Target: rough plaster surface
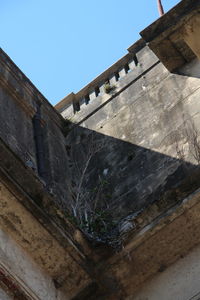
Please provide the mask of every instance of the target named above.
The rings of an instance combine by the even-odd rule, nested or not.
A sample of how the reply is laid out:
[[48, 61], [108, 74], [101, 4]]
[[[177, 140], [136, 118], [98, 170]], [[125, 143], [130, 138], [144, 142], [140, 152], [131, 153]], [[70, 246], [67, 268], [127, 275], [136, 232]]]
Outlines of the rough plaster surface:
[[33, 163], [32, 167], [36, 170], [37, 168], [36, 164], [35, 147], [34, 142], [33, 129], [31, 120], [24, 111], [24, 110], [19, 107], [18, 103], [15, 102], [11, 96], [6, 90], [1, 87], [0, 90], [1, 107], [0, 114], [0, 125], [1, 129], [0, 132], [0, 136], [9, 146], [25, 163], [29, 160]]
[[0, 288], [0, 300], [11, 300], [13, 299], [9, 296]]
[[[0, 229], [0, 265], [3, 265], [5, 269], [8, 269], [10, 274], [14, 277], [16, 281], [22, 288], [22, 289], [27, 290], [30, 295], [35, 299], [55, 300], [56, 299], [62, 300], [68, 298], [60, 298], [54, 285], [52, 279], [43, 272], [40, 269], [35, 263], [4, 231]], [[8, 299], [6, 298], [2, 298], [2, 300]], [[0, 298], [1, 300], [1, 293]]]
[[[15, 239], [23, 248], [27, 252], [28, 252], [37, 264], [50, 275], [52, 279], [58, 280], [62, 281], [66, 289], [66, 297], [72, 296], [78, 289], [74, 282], [73, 275], [79, 282], [79, 287], [84, 287], [88, 282], [88, 277], [84, 270], [72, 259], [71, 254], [66, 251], [51, 234], [51, 233], [44, 228], [34, 217], [30, 212], [26, 210], [22, 204], [16, 198], [7, 188], [0, 184], [0, 205], [1, 209], [0, 218], [0, 224], [5, 231]], [[10, 248], [11, 254], [14, 253], [11, 245], [10, 247], [5, 244], [2, 244], [5, 253], [8, 246]]]
[[[43, 180], [44, 184], [49, 191], [57, 197], [57, 202], [65, 204], [69, 195], [67, 191], [67, 167], [65, 145], [64, 137], [61, 131], [63, 120], [46, 100], [11, 61], [1, 49], [0, 51], [0, 94], [1, 104], [0, 115], [0, 137], [19, 159], [38, 176]], [[38, 156], [35, 138], [37, 132], [34, 132], [33, 119], [37, 110], [37, 105], [40, 105], [41, 117], [40, 123], [41, 127], [41, 138], [40, 149], [43, 153], [42, 162], [44, 166], [44, 175], [39, 174]]]
[[186, 256], [181, 259], [162, 273], [161, 273], [147, 283], [141, 287], [140, 291], [137, 295], [128, 297], [127, 300], [173, 300], [196, 300], [200, 299], [200, 246], [198, 246]]
[[[74, 240], [75, 228], [60, 211], [61, 207], [67, 209], [67, 201], [70, 196], [68, 189], [69, 173], [67, 169], [67, 155], [65, 147], [65, 139], [63, 134], [64, 120], [5, 54], [1, 49], [0, 51], [0, 92], [1, 104], [0, 114], [1, 118], [0, 125], [0, 171], [1, 175], [0, 200], [1, 211], [0, 216], [0, 222], [5, 231], [14, 238], [45, 272], [55, 280], [56, 284], [65, 289], [65, 297], [71, 298], [84, 289], [90, 284], [90, 280], [82, 266], [84, 256], [81, 251], [78, 242]], [[43, 174], [39, 173], [41, 161], [44, 169]], [[37, 129], [33, 122], [37, 116]], [[40, 114], [35, 115], [38, 108], [40, 106]], [[40, 142], [38, 146], [36, 136], [40, 137]], [[39, 160], [39, 154], [44, 153]], [[84, 274], [84, 280], [79, 278]], [[76, 281], [80, 282], [77, 288]], [[75, 274], [76, 280], [72, 279]], [[8, 193], [3, 194], [6, 189]], [[52, 220], [54, 215], [56, 219]], [[21, 199], [24, 204], [20, 203]]]

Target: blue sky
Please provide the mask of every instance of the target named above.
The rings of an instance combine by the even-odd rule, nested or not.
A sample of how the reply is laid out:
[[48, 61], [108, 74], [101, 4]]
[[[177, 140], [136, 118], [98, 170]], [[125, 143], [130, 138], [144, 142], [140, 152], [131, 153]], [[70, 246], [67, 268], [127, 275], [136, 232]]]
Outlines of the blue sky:
[[[78, 91], [117, 60], [127, 53], [126, 50], [129, 46], [139, 39], [139, 32], [158, 18], [157, 4], [155, 0], [84, 0], [0, 0], [0, 26], [1, 30], [0, 41], [0, 45], [3, 49], [52, 104], [56, 104], [69, 93]], [[179, 2], [179, 0], [162, 0], [165, 11], [167, 11]]]

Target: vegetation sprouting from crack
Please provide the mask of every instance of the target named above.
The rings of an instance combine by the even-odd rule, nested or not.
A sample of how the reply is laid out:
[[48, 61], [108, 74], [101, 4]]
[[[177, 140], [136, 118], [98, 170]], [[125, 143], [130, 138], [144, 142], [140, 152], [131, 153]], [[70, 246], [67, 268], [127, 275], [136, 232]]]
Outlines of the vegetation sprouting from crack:
[[[104, 157], [109, 155], [108, 151], [112, 151], [111, 144], [108, 138], [86, 129], [79, 130], [73, 134], [69, 139], [66, 147], [68, 152], [70, 169], [70, 180], [69, 189], [71, 197], [68, 202], [70, 214], [69, 218], [91, 239], [100, 242], [108, 243], [115, 247], [120, 247], [126, 234], [134, 228], [134, 219], [136, 216], [134, 212], [122, 220], [118, 220], [113, 217], [112, 207], [113, 187], [113, 179], [115, 176], [110, 168], [104, 164]], [[176, 129], [170, 137], [173, 141], [175, 149], [171, 149], [176, 153], [179, 163], [182, 167], [186, 177], [194, 181], [191, 175], [191, 167], [187, 162], [188, 160], [198, 167], [200, 163], [200, 146], [199, 133], [191, 120], [184, 123], [181, 129]], [[119, 198], [126, 197], [127, 191], [114, 200], [118, 202]], [[73, 140], [72, 147], [69, 142]], [[195, 187], [196, 183], [191, 184]]]
[[110, 198], [112, 197], [110, 189], [110, 176], [107, 169], [103, 170], [97, 174], [93, 171], [98, 163], [99, 154], [105, 153], [108, 145], [107, 138], [98, 138], [95, 132], [90, 132], [82, 135], [74, 148], [72, 150], [68, 145], [68, 154], [70, 159], [69, 163], [70, 167], [70, 175], [72, 179], [69, 188], [71, 196], [69, 208], [71, 215], [70, 219], [91, 239], [98, 242], [111, 243], [116, 243], [117, 237], [117, 222], [113, 220], [111, 207], [110, 206]]
[[106, 94], [109, 94], [114, 92], [116, 88], [116, 86], [115, 85], [111, 85], [109, 81], [105, 81], [107, 82], [104, 84], [104, 90]]
[[[196, 128], [194, 123], [192, 120], [188, 120], [184, 122], [184, 126], [182, 130], [178, 130], [177, 134], [174, 137], [174, 142], [176, 149], [177, 156], [180, 161], [184, 162], [186, 162], [187, 158], [187, 155], [190, 155], [192, 160], [198, 165], [200, 164], [200, 142], [199, 133]], [[186, 163], [185, 163], [185, 167], [186, 167]], [[179, 141], [180, 138], [180, 143]]]

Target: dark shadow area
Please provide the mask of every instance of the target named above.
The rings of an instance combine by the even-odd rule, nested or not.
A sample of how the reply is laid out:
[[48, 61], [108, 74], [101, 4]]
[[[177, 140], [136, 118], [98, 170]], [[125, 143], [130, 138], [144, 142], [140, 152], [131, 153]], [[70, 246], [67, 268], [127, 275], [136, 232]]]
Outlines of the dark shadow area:
[[[184, 161], [184, 154], [179, 152], [181, 151], [174, 145], [174, 155], [179, 158], [172, 157], [108, 136], [104, 135], [88, 129], [76, 126], [68, 134], [66, 138], [67, 143], [66, 148], [68, 164], [68, 169], [67, 173], [71, 180], [71, 185], [72, 201], [71, 206], [76, 210], [77, 218], [82, 213], [83, 220], [87, 221], [88, 216], [84, 216], [84, 213], [89, 214], [96, 212], [109, 212], [109, 217], [116, 221], [120, 220], [131, 214], [136, 215], [153, 203], [157, 202], [161, 211], [168, 208], [190, 194], [200, 186], [200, 170], [199, 166]], [[80, 210], [76, 207], [79, 206]]]
[[196, 78], [200, 78], [200, 62], [198, 58], [193, 59], [190, 63], [186, 63], [184, 66], [173, 72], [172, 73], [183, 76]]

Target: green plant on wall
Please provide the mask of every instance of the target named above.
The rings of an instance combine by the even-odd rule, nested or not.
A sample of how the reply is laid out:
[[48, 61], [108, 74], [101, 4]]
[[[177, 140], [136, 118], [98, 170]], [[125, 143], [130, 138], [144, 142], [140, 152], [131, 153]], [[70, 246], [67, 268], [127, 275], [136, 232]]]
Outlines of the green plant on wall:
[[104, 89], [105, 93], [109, 94], [115, 90], [117, 88], [113, 85], [111, 85], [109, 81], [106, 81], [105, 85], [104, 83]]

